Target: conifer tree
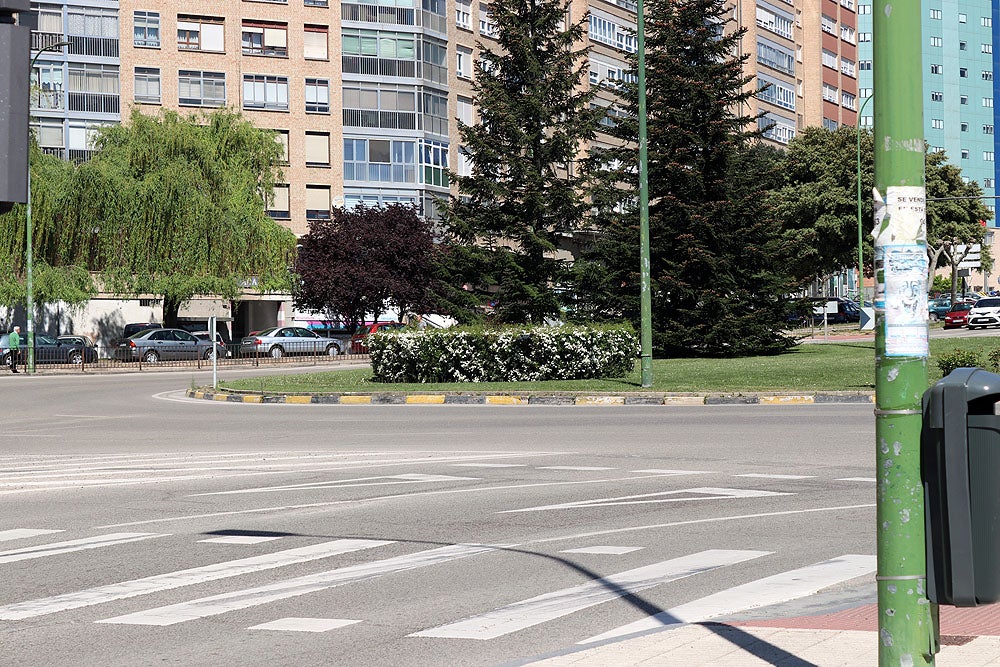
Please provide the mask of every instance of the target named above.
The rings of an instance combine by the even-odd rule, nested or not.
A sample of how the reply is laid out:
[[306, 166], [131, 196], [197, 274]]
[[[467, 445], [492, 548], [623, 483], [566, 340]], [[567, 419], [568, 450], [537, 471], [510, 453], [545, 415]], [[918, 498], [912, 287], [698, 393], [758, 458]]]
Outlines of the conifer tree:
[[470, 249], [459, 254], [468, 267], [469, 252], [477, 256], [478, 274], [465, 282], [495, 304], [496, 319], [511, 322], [539, 322], [560, 312], [560, 301], [554, 288], [565, 278], [566, 262], [556, 257], [562, 238], [583, 224], [588, 214], [589, 172], [579, 164], [581, 148], [595, 136], [604, 111], [590, 106], [595, 94], [582, 86], [586, 66], [585, 49], [577, 48], [584, 34], [582, 24], [565, 25], [568, 9], [566, 0], [508, 0], [490, 3], [489, 18], [495, 29], [495, 41], [482, 44], [473, 87], [479, 123], [459, 126], [462, 144], [471, 164], [471, 176], [452, 175], [460, 193], [445, 206], [445, 220], [452, 239]]

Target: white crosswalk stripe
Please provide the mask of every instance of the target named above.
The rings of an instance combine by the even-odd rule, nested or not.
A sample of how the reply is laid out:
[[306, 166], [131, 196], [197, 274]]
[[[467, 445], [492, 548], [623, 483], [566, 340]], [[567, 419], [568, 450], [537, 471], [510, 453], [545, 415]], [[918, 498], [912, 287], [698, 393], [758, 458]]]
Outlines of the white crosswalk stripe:
[[731, 588], [606, 632], [579, 642], [583, 644], [598, 642], [643, 632], [676, 623], [695, 623], [726, 615], [813, 595], [820, 590], [829, 586], [873, 573], [876, 569], [876, 557], [868, 555], [846, 555], [758, 580]]
[[162, 534], [148, 533], [113, 533], [105, 535], [13, 550], [0, 552], [0, 564], [40, 558], [55, 555], [110, 546], [164, 536]]
[[545, 594], [457, 622], [414, 633], [409, 636], [422, 637], [455, 638], [487, 640], [502, 636], [661, 584], [763, 556], [771, 552], [731, 550], [709, 550], [631, 570], [580, 585]]
[[62, 532], [62, 530], [48, 529], [10, 529], [0, 531], [0, 541], [5, 541], [21, 539], [38, 536]]
[[458, 544], [387, 559], [365, 563], [300, 577], [264, 586], [199, 599], [98, 621], [104, 623], [166, 626], [320, 591], [337, 586], [369, 580], [384, 575], [438, 564], [492, 551], [499, 547], [484, 545]]
[[311, 561], [345, 553], [391, 544], [391, 541], [355, 539], [341, 539], [300, 548], [157, 575], [45, 598], [0, 606], [0, 620], [16, 620], [40, 616], [132, 597], [284, 566]]

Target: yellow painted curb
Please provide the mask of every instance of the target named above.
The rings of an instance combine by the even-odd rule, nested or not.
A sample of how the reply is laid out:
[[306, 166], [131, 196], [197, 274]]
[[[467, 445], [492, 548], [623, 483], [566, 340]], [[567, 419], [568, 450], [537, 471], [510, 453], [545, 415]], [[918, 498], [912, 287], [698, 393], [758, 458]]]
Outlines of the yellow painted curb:
[[405, 397], [405, 402], [408, 404], [445, 404], [445, 394], [436, 395], [418, 394], [420, 395], [409, 395]]
[[198, 399], [204, 399], [205, 397], [205, 392], [201, 391], [197, 391], [193, 393], [193, 398]]
[[487, 395], [485, 398], [485, 404], [504, 405], [519, 405], [528, 404], [529, 400], [528, 396], [513, 396], [503, 395], [491, 396]]
[[705, 404], [705, 397], [701, 396], [673, 396], [673, 397], [664, 397], [664, 405], [673, 406], [680, 406], [703, 405]]
[[218, 401], [227, 401], [228, 399], [228, 394], [216, 394], [213, 396], [213, 400]]
[[798, 395], [790, 396], [761, 396], [759, 399], [760, 404], [779, 405], [789, 405], [812, 404], [815, 402], [814, 396]]
[[307, 395], [308, 396], [294, 396], [290, 395], [285, 397], [285, 404], [310, 404], [312, 401], [312, 397]]
[[575, 405], [624, 405], [625, 400], [623, 396], [580, 396], [575, 399]]
[[339, 404], [370, 404], [372, 396], [368, 395], [341, 395], [339, 398]]
[[245, 403], [262, 403], [263, 396], [258, 395], [244, 395], [241, 400]]

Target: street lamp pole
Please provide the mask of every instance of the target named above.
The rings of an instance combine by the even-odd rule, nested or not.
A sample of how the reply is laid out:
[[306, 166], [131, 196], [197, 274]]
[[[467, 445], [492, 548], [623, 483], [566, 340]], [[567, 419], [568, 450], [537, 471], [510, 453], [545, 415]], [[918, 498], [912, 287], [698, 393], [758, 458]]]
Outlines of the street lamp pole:
[[[27, 354], [26, 373], [35, 373], [34, 318], [33, 267], [33, 231], [31, 185], [31, 162], [29, 153], [27, 176], [26, 231], [26, 324]], [[29, 65], [29, 80], [37, 60], [44, 51], [54, 51], [70, 44], [67, 40], [41, 47], [32, 58]]]
[[859, 292], [859, 305], [864, 308], [863, 248], [862, 202], [861, 165], [861, 120], [863, 112], [868, 103], [872, 100], [873, 95], [869, 95], [862, 104], [857, 115], [856, 131], [857, 145], [857, 221], [858, 243], [858, 270]]
[[646, 88], [645, 64], [644, 15], [643, 0], [637, 0], [637, 64], [638, 108], [640, 238], [640, 345], [641, 385], [644, 389], [653, 385], [651, 330], [651, 289], [648, 170]]

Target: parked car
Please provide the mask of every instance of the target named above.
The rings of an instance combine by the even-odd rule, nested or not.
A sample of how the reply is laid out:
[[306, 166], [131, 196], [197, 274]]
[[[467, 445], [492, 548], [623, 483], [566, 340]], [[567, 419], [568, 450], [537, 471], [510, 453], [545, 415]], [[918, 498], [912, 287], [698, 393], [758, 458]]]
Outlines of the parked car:
[[808, 300], [811, 310], [813, 323], [816, 325], [822, 325], [824, 320], [824, 310], [827, 302], [837, 301], [837, 312], [826, 313], [826, 320], [828, 324], [840, 324], [860, 321], [860, 308], [856, 303], [845, 298], [831, 297], [827, 298], [817, 297]]
[[968, 315], [974, 304], [968, 302], [955, 304], [949, 312], [944, 317], [944, 329], [963, 327], [968, 324]]
[[[97, 352], [89, 338], [81, 336], [70, 336], [55, 338], [44, 334], [34, 333], [35, 364], [69, 364], [94, 363], [97, 358]], [[4, 366], [9, 366], [10, 362], [9, 333], [0, 334], [0, 360]], [[22, 362], [26, 362], [27, 348], [27, 335], [23, 330], [20, 334], [20, 353]], [[89, 342], [89, 346], [84, 342], [80, 342], [80, 338]], [[65, 338], [74, 340], [61, 340]]]
[[[217, 332], [216, 335], [216, 341], [218, 345], [225, 349], [225, 354], [222, 356], [228, 357], [232, 357], [232, 352], [225, 343], [221, 334]], [[211, 333], [208, 331], [193, 331], [192, 334], [198, 339], [206, 342], [211, 340]]]
[[968, 327], [970, 330], [994, 326], [1000, 326], [1000, 297], [988, 297], [979, 299], [968, 313]]
[[303, 327], [285, 326], [287, 327], [275, 327], [263, 330], [252, 336], [245, 337], [241, 340], [240, 351], [242, 355], [268, 355], [274, 358], [280, 358], [287, 355], [311, 355], [322, 354], [335, 357], [343, 352], [343, 341], [318, 335]]
[[394, 321], [389, 322], [379, 322], [360, 325], [351, 338], [351, 354], [365, 354], [369, 351], [364, 341], [369, 335], [383, 331], [390, 331], [402, 329], [405, 325]]
[[226, 355], [226, 346], [206, 340], [201, 340], [185, 330], [169, 328], [150, 329], [134, 334], [120, 343], [116, 350], [116, 359], [123, 361], [135, 361], [141, 359], [147, 363], [174, 360], [211, 359], [215, 354]]
[[142, 323], [129, 323], [125, 325], [122, 336], [122, 340], [126, 339], [139, 332], [151, 329], [157, 329], [162, 328], [161, 324], [153, 322], [146, 322]]

